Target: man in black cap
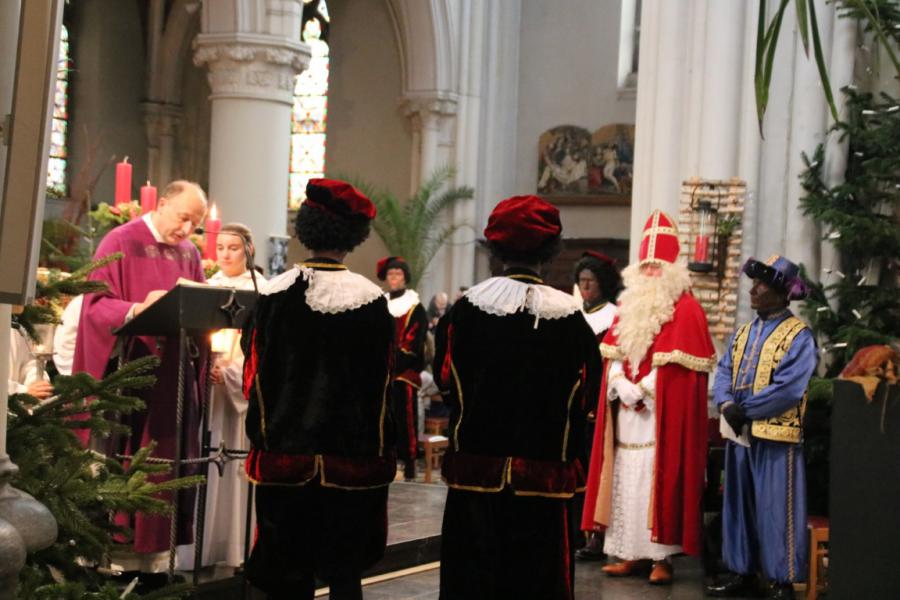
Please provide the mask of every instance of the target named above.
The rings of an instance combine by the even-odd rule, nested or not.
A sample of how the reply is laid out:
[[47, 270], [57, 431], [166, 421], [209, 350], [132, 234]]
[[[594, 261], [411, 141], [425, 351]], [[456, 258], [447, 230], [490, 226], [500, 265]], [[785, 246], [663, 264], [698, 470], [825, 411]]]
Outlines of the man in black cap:
[[490, 216], [485, 234], [490, 251], [505, 265], [502, 274], [470, 288], [441, 321], [437, 331], [434, 371], [439, 385], [449, 393], [451, 442], [441, 472], [449, 488], [443, 521], [440, 588], [442, 600], [517, 598], [573, 599], [573, 547], [570, 535], [571, 499], [584, 482], [581, 460], [586, 412], [597, 405], [600, 356], [597, 343], [574, 297], [543, 284], [538, 269], [559, 250], [561, 229], [557, 208], [534, 196], [518, 196], [500, 202]]
[[404, 478], [408, 481], [415, 480], [415, 463], [417, 454], [418, 426], [418, 391], [421, 387], [421, 372], [425, 366], [425, 345], [428, 328], [427, 314], [416, 291], [407, 287], [410, 282], [410, 270], [407, 262], [400, 256], [389, 256], [378, 261], [376, 269], [378, 278], [387, 283], [388, 291], [385, 295], [388, 302], [388, 310], [394, 319], [396, 340], [391, 388], [391, 400], [397, 432], [396, 441], [397, 457], [404, 462]]
[[247, 475], [256, 483], [257, 540], [247, 565], [247, 578], [273, 600], [313, 599], [316, 576], [329, 583], [331, 599], [361, 600], [361, 572], [382, 558], [386, 543], [388, 486], [394, 477], [393, 427], [387, 391], [394, 329], [381, 289], [342, 264], [344, 257], [367, 238], [376, 207], [351, 185], [337, 180], [311, 179], [295, 225], [297, 237], [313, 256], [265, 284], [256, 308], [253, 326], [244, 332], [245, 354], [244, 391], [249, 401], [246, 427], [252, 446], [246, 462]]
[[769, 598], [794, 599], [793, 583], [804, 580], [807, 565], [806, 502], [805, 467], [802, 442], [802, 423], [806, 400], [806, 388], [817, 363], [815, 340], [809, 328], [788, 309], [790, 301], [805, 298], [808, 290], [799, 275], [799, 266], [776, 254], [765, 262], [749, 259], [742, 271], [754, 281], [749, 294], [751, 306], [757, 313], [756, 319], [738, 329], [718, 365], [713, 390], [715, 401], [722, 415], [723, 429], [729, 439], [726, 445], [723, 514], [723, 560], [731, 572], [706, 589], [711, 596], [743, 596], [753, 591], [755, 575], [760, 569], [770, 583]]

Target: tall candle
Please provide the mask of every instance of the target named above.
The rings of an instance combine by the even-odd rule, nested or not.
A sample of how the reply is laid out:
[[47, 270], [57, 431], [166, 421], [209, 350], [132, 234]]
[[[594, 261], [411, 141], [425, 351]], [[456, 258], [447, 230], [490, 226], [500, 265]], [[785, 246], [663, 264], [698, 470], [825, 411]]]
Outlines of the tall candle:
[[116, 164], [115, 183], [115, 204], [130, 203], [131, 199], [132, 166], [128, 161], [127, 155], [123, 161]]
[[145, 186], [141, 187], [140, 193], [141, 213], [142, 215], [155, 210], [157, 199], [157, 187], [150, 185], [149, 179]]
[[217, 209], [214, 204], [210, 210], [210, 212], [205, 224], [206, 240], [205, 252], [203, 257], [208, 259], [217, 260], [216, 250], [217, 236], [221, 229], [221, 220], [217, 218]]

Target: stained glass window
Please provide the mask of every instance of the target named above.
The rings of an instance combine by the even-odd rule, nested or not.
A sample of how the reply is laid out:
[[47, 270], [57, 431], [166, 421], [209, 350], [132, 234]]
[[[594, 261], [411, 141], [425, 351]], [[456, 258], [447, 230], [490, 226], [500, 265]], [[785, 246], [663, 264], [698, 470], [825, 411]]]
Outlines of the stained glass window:
[[68, 92], [70, 52], [68, 29], [64, 24], [61, 31], [56, 87], [51, 131], [50, 152], [46, 185], [48, 194], [58, 196], [65, 196], [67, 192], [67, 179], [66, 175], [67, 161], [67, 131], [69, 120], [69, 96]]
[[308, 69], [296, 78], [291, 121], [291, 139], [289, 185], [289, 208], [296, 210], [305, 199], [305, 188], [309, 179], [323, 176], [325, 167], [328, 77], [329, 73], [329, 47], [327, 41], [328, 25], [330, 20], [325, 0], [307, 0], [308, 6], [305, 11], [315, 8], [311, 18], [303, 20], [302, 40], [311, 47], [311, 57]]

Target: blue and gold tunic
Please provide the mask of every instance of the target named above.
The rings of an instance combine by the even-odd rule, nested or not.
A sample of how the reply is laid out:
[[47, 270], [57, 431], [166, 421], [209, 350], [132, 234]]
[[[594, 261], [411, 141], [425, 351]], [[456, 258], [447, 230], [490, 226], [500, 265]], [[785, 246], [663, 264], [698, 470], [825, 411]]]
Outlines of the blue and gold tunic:
[[807, 385], [818, 361], [813, 333], [787, 309], [764, 318], [758, 317], [738, 330], [718, 365], [713, 390], [716, 405], [721, 408], [726, 402], [737, 402], [750, 420], [750, 446], [746, 447], [729, 441], [726, 447], [725, 495], [723, 510], [723, 558], [728, 568], [735, 573], [751, 574], [761, 569], [768, 579], [782, 583], [802, 581], [807, 566], [805, 467], [802, 448], [802, 420], [805, 407]]

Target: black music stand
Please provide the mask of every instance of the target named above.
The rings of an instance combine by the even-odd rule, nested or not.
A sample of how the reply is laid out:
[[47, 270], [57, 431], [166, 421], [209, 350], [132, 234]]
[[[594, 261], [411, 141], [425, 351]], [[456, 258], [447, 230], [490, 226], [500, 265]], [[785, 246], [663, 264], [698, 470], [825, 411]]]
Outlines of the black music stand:
[[[143, 336], [178, 337], [179, 341], [176, 418], [176, 447], [172, 470], [173, 478], [179, 478], [184, 460], [182, 445], [184, 398], [184, 361], [189, 336], [199, 336], [208, 342], [207, 334], [211, 331], [226, 328], [240, 329], [248, 319], [256, 302], [257, 296], [255, 292], [200, 284], [179, 284], [137, 316], [114, 331], [116, 335], [126, 337]], [[194, 585], [196, 585], [201, 562], [205, 521], [206, 484], [202, 484], [198, 496], [195, 545]], [[170, 578], [174, 573], [176, 552], [175, 547], [178, 519], [178, 493], [173, 493], [173, 514], [170, 527], [169, 572]], [[207, 408], [209, 385], [202, 401], [201, 415], [202, 431], [201, 456], [208, 462], [210, 437]]]

